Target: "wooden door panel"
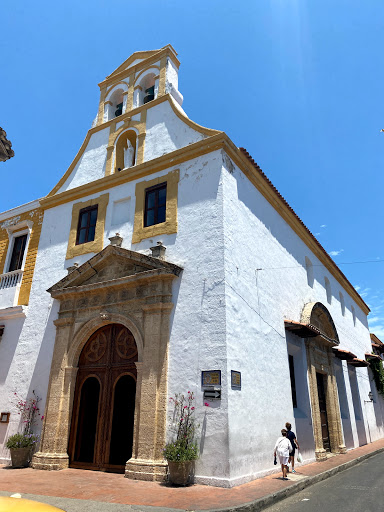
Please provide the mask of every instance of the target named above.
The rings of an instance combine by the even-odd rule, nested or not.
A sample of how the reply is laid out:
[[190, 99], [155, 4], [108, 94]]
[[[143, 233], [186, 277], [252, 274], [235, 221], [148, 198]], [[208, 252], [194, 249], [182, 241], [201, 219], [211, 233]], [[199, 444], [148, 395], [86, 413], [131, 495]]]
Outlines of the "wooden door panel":
[[317, 373], [317, 383], [319, 404], [321, 425], [322, 433], [323, 446], [325, 450], [330, 451], [330, 445], [328, 423], [327, 419], [326, 400], [326, 395], [324, 382], [324, 378], [325, 378], [323, 374]]
[[[76, 384], [69, 447], [70, 463], [71, 467], [123, 472], [126, 460], [130, 459], [133, 436], [134, 406], [135, 402], [137, 347], [132, 333], [122, 325], [109, 325], [100, 329], [93, 334], [85, 345], [79, 359], [79, 367]], [[88, 407], [82, 403], [82, 390], [86, 384], [91, 390], [93, 384], [87, 384], [88, 379], [96, 379], [99, 383], [99, 390], [97, 406], [97, 418], [95, 422], [95, 407], [96, 397], [90, 394]], [[94, 438], [93, 453], [91, 448]]]

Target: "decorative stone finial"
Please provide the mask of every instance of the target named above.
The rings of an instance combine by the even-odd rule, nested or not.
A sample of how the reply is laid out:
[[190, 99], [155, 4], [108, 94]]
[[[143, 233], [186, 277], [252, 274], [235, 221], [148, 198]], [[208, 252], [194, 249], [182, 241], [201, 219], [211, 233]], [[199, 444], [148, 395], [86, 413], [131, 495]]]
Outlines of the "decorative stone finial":
[[69, 274], [75, 270], [79, 267], [78, 263], [74, 263], [73, 265], [68, 267], [67, 269], [68, 273]]
[[110, 240], [110, 244], [114, 246], [121, 247], [121, 246], [123, 239], [118, 232], [117, 234], [116, 232], [115, 236], [110, 237], [109, 240]]
[[165, 259], [165, 255], [166, 247], [164, 246], [163, 245], [161, 241], [158, 241], [156, 246], [150, 248], [152, 252], [152, 257], [155, 257], [159, 259], [163, 260]]

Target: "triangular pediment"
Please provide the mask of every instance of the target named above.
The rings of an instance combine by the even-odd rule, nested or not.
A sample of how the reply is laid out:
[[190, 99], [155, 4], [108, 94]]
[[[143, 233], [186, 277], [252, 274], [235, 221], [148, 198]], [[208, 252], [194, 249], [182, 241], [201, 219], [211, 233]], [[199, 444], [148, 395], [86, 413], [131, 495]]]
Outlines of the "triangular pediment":
[[159, 50], [145, 51], [138, 51], [134, 53], [109, 75], [106, 78], [106, 80], [111, 78], [115, 75], [127, 69], [136, 61], [142, 61], [146, 59], [151, 57], [160, 51], [162, 49], [157, 49]]
[[99, 286], [103, 284], [120, 283], [128, 278], [136, 276], [145, 275], [149, 276], [163, 274], [171, 274], [178, 276], [183, 268], [173, 264], [135, 251], [131, 251], [117, 246], [110, 245], [80, 266], [71, 271], [68, 275], [47, 290], [53, 296], [59, 293], [83, 287]]
[[123, 71], [129, 68], [134, 64], [139, 63], [156, 55], [165, 50], [170, 50], [172, 54], [176, 57], [177, 53], [172, 46], [169, 44], [159, 49], [147, 51], [139, 51], [135, 52], [128, 58], [118, 67], [109, 75], [104, 79], [109, 81], [109, 80]]

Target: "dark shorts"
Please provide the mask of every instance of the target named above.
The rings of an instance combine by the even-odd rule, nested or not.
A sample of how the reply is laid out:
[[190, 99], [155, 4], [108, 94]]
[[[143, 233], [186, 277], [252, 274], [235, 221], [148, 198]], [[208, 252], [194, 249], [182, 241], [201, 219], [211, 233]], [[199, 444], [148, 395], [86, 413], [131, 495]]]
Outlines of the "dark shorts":
[[296, 449], [296, 447], [293, 447], [293, 449], [290, 453], [290, 456], [294, 457]]

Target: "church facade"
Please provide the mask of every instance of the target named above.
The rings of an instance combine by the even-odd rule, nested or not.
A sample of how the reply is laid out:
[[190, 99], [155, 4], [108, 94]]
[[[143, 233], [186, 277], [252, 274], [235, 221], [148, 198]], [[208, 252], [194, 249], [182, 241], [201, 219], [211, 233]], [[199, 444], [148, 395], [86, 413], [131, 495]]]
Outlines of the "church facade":
[[367, 321], [369, 307], [246, 151], [235, 146], [225, 133], [200, 126], [189, 119], [182, 109], [183, 98], [177, 87], [179, 63], [175, 50], [169, 45], [159, 50], [135, 53], [101, 83], [98, 114], [70, 168], [45, 198], [0, 214], [0, 409], [7, 421], [0, 422], [0, 458], [5, 462], [10, 458], [3, 444], [20, 426], [13, 399], [14, 393], [27, 398], [35, 391], [44, 410], [39, 450], [33, 455], [32, 467], [42, 470], [58, 470], [70, 467], [122, 472], [129, 478], [161, 481], [167, 472], [162, 450], [170, 435], [169, 396], [194, 391], [199, 429], [200, 458], [196, 463], [196, 482], [228, 487], [237, 485], [273, 471], [271, 452], [281, 429], [288, 420], [296, 431], [305, 462], [323, 459], [383, 437], [383, 404], [370, 374], [369, 359], [382, 357], [380, 341], [371, 339]]

